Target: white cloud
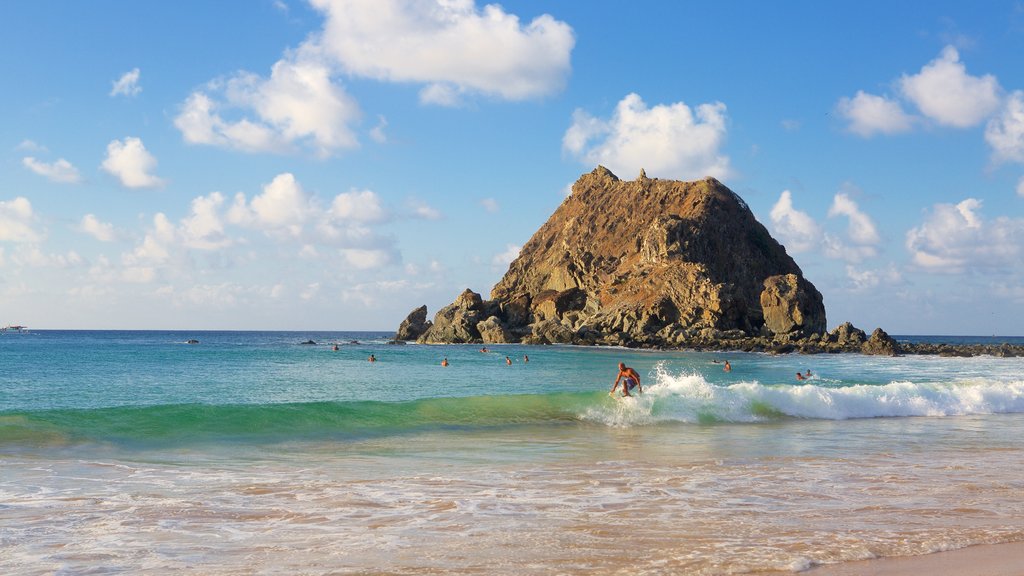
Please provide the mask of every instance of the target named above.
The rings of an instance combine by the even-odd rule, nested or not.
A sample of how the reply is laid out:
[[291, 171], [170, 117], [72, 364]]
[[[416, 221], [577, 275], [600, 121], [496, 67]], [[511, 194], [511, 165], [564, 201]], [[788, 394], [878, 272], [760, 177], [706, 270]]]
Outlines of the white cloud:
[[492, 257], [492, 265], [501, 268], [508, 267], [520, 254], [522, 247], [517, 245], [508, 244], [505, 251], [497, 254]]
[[499, 204], [496, 199], [492, 198], [486, 198], [480, 201], [481, 206], [489, 213], [495, 213], [499, 212], [500, 208]]
[[300, 298], [307, 301], [312, 300], [320, 291], [321, 285], [319, 282], [315, 282], [308, 285], [303, 289], [299, 295]]
[[122, 255], [122, 261], [128, 268], [140, 268], [146, 265], [163, 264], [170, 260], [172, 247], [176, 245], [177, 233], [173, 224], [163, 213], [157, 213], [153, 219], [153, 227], [145, 235], [141, 243], [130, 253]]
[[37, 242], [42, 239], [42, 235], [33, 229], [33, 223], [35, 219], [30, 201], [24, 197], [17, 197], [9, 201], [0, 201], [0, 241], [21, 243], [28, 242]]
[[420, 99], [426, 103], [451, 105], [458, 103], [462, 94], [478, 93], [507, 100], [520, 100], [548, 95], [562, 90], [570, 70], [570, 56], [575, 40], [571, 27], [545, 13], [524, 26], [516, 15], [507, 13], [498, 4], [489, 4], [478, 10], [473, 0], [381, 0], [369, 3], [356, 0], [312, 0], [313, 5], [326, 14], [326, 21], [321, 40], [324, 50], [349, 74], [391, 82], [426, 84]]
[[821, 228], [810, 215], [794, 208], [790, 191], [784, 190], [770, 212], [770, 218], [776, 235], [783, 239], [783, 243], [789, 252], [794, 253], [806, 252], [815, 248], [822, 242], [824, 235]]
[[[359, 119], [361, 113], [357, 104], [341, 86], [332, 82], [330, 69], [311, 48], [299, 48], [274, 64], [269, 79], [250, 73], [239, 73], [225, 81], [213, 81], [204, 89], [223, 98], [221, 103], [205, 91], [194, 91], [185, 102], [174, 122], [186, 141], [195, 144], [213, 145], [250, 152], [288, 152], [298, 145], [307, 147], [320, 156], [329, 156], [336, 150], [356, 147], [359, 143], [350, 125]], [[225, 119], [221, 110], [243, 116], [238, 120]]]
[[124, 74], [117, 80], [112, 83], [112, 89], [109, 95], [114, 96], [120, 95], [127, 96], [137, 96], [142, 90], [138, 83], [140, 76], [140, 72], [139, 68], [135, 68]]
[[387, 119], [382, 115], [378, 115], [378, 124], [370, 130], [369, 135], [371, 139], [379, 144], [383, 144], [387, 142], [387, 137], [385, 130], [388, 125]]
[[384, 249], [347, 248], [340, 251], [345, 261], [351, 266], [358, 269], [369, 269], [382, 267], [394, 261], [394, 256], [392, 252]]
[[894, 134], [909, 131], [913, 125], [913, 117], [905, 113], [898, 102], [882, 97], [859, 91], [852, 99], [844, 97], [837, 104], [837, 112], [849, 121], [848, 130], [863, 137], [869, 137], [875, 134]]
[[85, 215], [82, 219], [78, 227], [80, 231], [89, 235], [102, 242], [110, 242], [115, 240], [117, 236], [112, 224], [101, 222], [95, 215], [90, 213]]
[[993, 162], [1011, 161], [1024, 163], [1024, 91], [1014, 91], [1006, 101], [1003, 111], [998, 116], [991, 119], [986, 126], [985, 138], [993, 151]]
[[414, 216], [415, 217], [427, 220], [440, 220], [443, 216], [439, 210], [419, 200], [409, 200], [408, 204]]
[[22, 244], [9, 256], [12, 264], [23, 267], [44, 268], [57, 268], [64, 269], [82, 266], [85, 262], [82, 257], [74, 251], [70, 251], [65, 254], [45, 253], [36, 245], [30, 244]]
[[995, 77], [989, 74], [981, 77], [968, 75], [965, 67], [959, 60], [959, 53], [954, 46], [946, 46], [938, 57], [923, 67], [917, 75], [901, 76], [900, 86], [904, 96], [918, 107], [922, 114], [942, 124], [962, 128], [976, 125], [995, 112], [1000, 103], [1000, 87]]
[[234, 242], [225, 234], [224, 225], [219, 211], [224, 202], [224, 196], [218, 192], [214, 192], [207, 196], [193, 199], [190, 206], [191, 210], [190, 214], [182, 220], [178, 228], [181, 242], [186, 247], [204, 250], [216, 250], [230, 245]]
[[1018, 182], [1016, 189], [1016, 191], [1017, 195], [1023, 198], [1024, 198], [1024, 176], [1022, 176]]
[[140, 188], [155, 187], [163, 185], [165, 181], [150, 173], [158, 165], [156, 160], [146, 149], [140, 138], [128, 137], [122, 141], [118, 140], [111, 141], [107, 147], [107, 156], [100, 167], [104, 170], [119, 179], [122, 185], [129, 188]]
[[50, 163], [42, 162], [30, 156], [22, 159], [24, 167], [25, 166], [35, 173], [45, 177], [50, 180], [59, 183], [78, 183], [82, 180], [78, 169], [65, 159], [61, 158], [54, 162]]
[[696, 107], [696, 114], [683, 102], [649, 108], [636, 93], [628, 95], [619, 102], [611, 119], [605, 120], [594, 118], [581, 109], [573, 113], [573, 123], [563, 136], [563, 149], [588, 165], [604, 165], [617, 174], [627, 177], [645, 169], [648, 173], [663, 177], [686, 179], [698, 179], [709, 175], [723, 179], [731, 174], [729, 158], [720, 152], [726, 137], [726, 107], [723, 103], [705, 104]]
[[835, 196], [828, 213], [828, 217], [841, 216], [847, 216], [849, 220], [848, 235], [853, 242], [863, 245], [878, 245], [881, 240], [874, 224], [870, 217], [861, 211], [855, 201], [845, 193], [839, 192]]
[[368, 190], [354, 191], [337, 195], [332, 203], [331, 214], [334, 218], [344, 221], [350, 221], [363, 223], [378, 222], [386, 220], [388, 215], [381, 205], [379, 196], [373, 192]]
[[281, 173], [263, 188], [263, 193], [254, 197], [248, 205], [242, 193], [237, 194], [233, 205], [228, 213], [228, 220], [235, 224], [259, 228], [269, 233], [284, 233], [293, 237], [299, 237], [302, 233], [305, 225], [318, 210], [312, 198], [308, 196], [291, 173]]
[[47, 147], [28, 139], [25, 139], [16, 146], [14, 150], [23, 151], [41, 153], [48, 152]]
[[1024, 220], [1005, 217], [987, 220], [979, 213], [983, 203], [979, 199], [969, 198], [957, 204], [937, 204], [922, 224], [908, 231], [906, 235], [906, 247], [911, 253], [915, 264], [921, 268], [942, 273], [960, 273], [970, 269], [986, 269], [1004, 271], [1021, 267], [1024, 261], [1021, 247], [1024, 243]]
[[853, 291], [863, 291], [875, 288], [882, 285], [892, 286], [901, 284], [903, 281], [902, 275], [895, 265], [890, 264], [887, 268], [879, 269], [871, 269], [859, 270], [851, 265], [846, 265], [846, 274], [851, 283], [850, 289]]

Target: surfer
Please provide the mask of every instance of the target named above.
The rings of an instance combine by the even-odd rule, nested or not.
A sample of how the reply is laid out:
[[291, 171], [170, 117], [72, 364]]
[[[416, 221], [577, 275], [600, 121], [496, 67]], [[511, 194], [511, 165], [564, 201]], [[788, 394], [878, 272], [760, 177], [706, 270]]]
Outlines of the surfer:
[[797, 372], [796, 374], [796, 378], [799, 382], [800, 381], [806, 380], [806, 377], [802, 374], [799, 372]]
[[807, 369], [805, 375], [804, 374], [805, 379], [809, 379], [812, 375], [812, 373], [810, 369]]
[[634, 387], [638, 388], [639, 393], [643, 393], [639, 375], [632, 367], [627, 367], [624, 363], [620, 362], [618, 366], [619, 371], [615, 383], [608, 395], [613, 395], [622, 380], [622, 384], [623, 396], [632, 396], [630, 392]]

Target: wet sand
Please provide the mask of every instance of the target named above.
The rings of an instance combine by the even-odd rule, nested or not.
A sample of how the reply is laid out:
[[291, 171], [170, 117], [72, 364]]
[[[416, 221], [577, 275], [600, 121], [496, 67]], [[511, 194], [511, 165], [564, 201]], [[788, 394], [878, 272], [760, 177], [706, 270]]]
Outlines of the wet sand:
[[814, 576], [917, 576], [925, 574], [933, 575], [978, 576], [1024, 576], [1024, 542], [974, 546], [958, 550], [911, 557], [888, 558], [851, 562], [842, 564], [816, 567], [803, 573]]

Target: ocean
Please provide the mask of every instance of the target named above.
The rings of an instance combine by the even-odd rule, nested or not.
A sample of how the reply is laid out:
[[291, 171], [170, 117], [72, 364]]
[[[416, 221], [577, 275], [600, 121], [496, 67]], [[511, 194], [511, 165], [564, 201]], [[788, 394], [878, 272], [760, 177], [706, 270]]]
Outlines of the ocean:
[[[0, 574], [746, 574], [797, 573], [816, 566], [867, 558], [923, 554], [978, 544], [1024, 541], [1024, 358], [869, 357], [855, 354], [813, 355], [649, 351], [561, 346], [477, 345], [388, 345], [389, 333], [343, 332], [32, 331], [0, 334]], [[641, 374], [645, 393], [629, 399], [608, 397], [620, 360]], [[943, 341], [1019, 342], [1023, 339], [949, 338]], [[813, 377], [799, 382], [794, 374], [808, 370]]]

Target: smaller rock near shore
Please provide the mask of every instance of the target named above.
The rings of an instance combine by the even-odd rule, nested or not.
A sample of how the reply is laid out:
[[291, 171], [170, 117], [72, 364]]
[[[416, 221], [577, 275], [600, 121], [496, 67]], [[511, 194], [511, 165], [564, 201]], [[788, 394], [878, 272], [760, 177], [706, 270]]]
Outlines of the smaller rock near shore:
[[427, 320], [427, 306], [424, 305], [412, 311], [400, 325], [394, 340], [404, 341], [417, 339], [432, 326], [431, 322]]

